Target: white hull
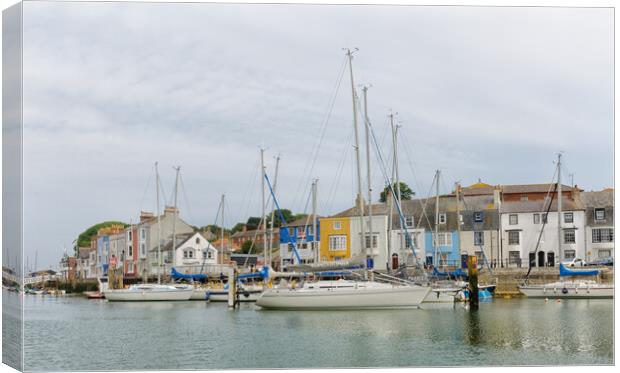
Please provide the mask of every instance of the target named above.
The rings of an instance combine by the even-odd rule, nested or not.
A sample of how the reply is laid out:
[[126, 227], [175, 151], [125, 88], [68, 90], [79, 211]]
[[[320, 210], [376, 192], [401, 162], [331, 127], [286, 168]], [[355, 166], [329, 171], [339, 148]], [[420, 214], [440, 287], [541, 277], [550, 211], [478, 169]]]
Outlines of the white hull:
[[[254, 291], [252, 292], [248, 292], [246, 297], [246, 293], [240, 292], [238, 293], [238, 297], [240, 302], [256, 302], [262, 293], [262, 291]], [[209, 297], [208, 295], [208, 300], [212, 302], [228, 302], [228, 291], [216, 291], [214, 292], [210, 292]]]
[[581, 298], [585, 299], [598, 298], [613, 298], [614, 294], [614, 285], [604, 285], [595, 283], [581, 282], [558, 282], [541, 285], [533, 285], [519, 286], [519, 291], [527, 297], [538, 298]]
[[456, 296], [460, 289], [451, 290], [441, 289], [431, 289], [427, 295], [424, 299], [423, 304], [438, 303], [444, 303], [448, 304], [453, 302], [454, 304]]
[[397, 308], [417, 308], [423, 302], [431, 287], [411, 286], [403, 286], [373, 283], [367, 286], [362, 283], [358, 286], [352, 284], [348, 286], [336, 286], [327, 288], [319, 286], [305, 286], [299, 289], [268, 289], [257, 300], [257, 305], [266, 309], [305, 309], [312, 310], [335, 309], [374, 309]]
[[127, 289], [110, 290], [110, 289], [104, 291], [105, 298], [109, 301], [188, 301], [192, 295], [194, 290], [190, 288], [184, 289], [180, 289], [169, 286], [133, 286]]

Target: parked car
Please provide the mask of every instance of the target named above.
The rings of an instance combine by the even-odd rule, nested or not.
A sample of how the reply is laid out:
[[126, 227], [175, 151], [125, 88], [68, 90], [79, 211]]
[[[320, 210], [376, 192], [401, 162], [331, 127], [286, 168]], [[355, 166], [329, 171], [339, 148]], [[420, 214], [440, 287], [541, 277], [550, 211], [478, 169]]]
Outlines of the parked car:
[[585, 263], [586, 266], [613, 266], [613, 257], [604, 257], [602, 258], [598, 258], [589, 262]]
[[571, 260], [562, 262], [562, 264], [568, 267], [584, 266], [585, 265], [585, 261], [582, 259], [578, 258], [574, 258]]

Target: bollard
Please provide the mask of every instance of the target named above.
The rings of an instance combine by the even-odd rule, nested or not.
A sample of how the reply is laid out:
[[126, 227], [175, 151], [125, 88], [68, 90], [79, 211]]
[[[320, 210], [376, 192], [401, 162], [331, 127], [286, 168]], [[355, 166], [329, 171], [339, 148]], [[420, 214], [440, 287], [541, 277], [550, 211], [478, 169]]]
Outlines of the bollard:
[[469, 256], [467, 266], [468, 266], [469, 288], [470, 295], [469, 300], [470, 306], [470, 310], [478, 309], [479, 305], [478, 275], [477, 264], [477, 256]]
[[236, 269], [232, 269], [229, 273], [228, 280], [228, 306], [232, 308], [235, 308], [237, 303], [236, 285], [237, 279], [237, 271]]

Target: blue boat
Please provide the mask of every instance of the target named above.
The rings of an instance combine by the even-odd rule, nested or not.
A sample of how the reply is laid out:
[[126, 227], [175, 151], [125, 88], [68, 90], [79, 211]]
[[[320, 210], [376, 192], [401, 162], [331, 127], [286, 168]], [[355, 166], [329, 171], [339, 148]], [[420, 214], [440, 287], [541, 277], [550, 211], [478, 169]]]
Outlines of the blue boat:
[[567, 267], [563, 264], [560, 264], [560, 276], [595, 276], [599, 275], [601, 271], [597, 269], [594, 270], [590, 269], [571, 269]]

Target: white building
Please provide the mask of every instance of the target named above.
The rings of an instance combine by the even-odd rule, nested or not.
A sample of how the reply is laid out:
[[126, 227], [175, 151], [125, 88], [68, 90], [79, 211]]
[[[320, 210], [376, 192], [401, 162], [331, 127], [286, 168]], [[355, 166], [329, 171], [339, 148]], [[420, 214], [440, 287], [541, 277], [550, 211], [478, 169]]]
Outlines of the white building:
[[[173, 243], [171, 238], [167, 239], [165, 243], [161, 246], [162, 258], [175, 256], [175, 267], [189, 267], [196, 268], [205, 265], [209, 265], [218, 264], [218, 250], [199, 232], [195, 232], [188, 234], [180, 234], [176, 236], [176, 248], [173, 253], [172, 247]], [[164, 274], [169, 274], [170, 266], [166, 266]], [[156, 246], [152, 251], [155, 258], [158, 250]]]
[[[562, 201], [562, 212], [561, 235], [558, 231], [558, 204], [554, 197], [547, 217], [546, 213], [549, 202], [545, 199], [530, 200], [525, 198], [517, 201], [503, 201], [500, 211], [501, 239], [503, 263], [512, 266], [528, 266], [528, 262], [533, 262], [535, 266], [555, 266], [560, 260], [560, 247], [563, 254], [561, 261], [570, 260], [574, 258], [584, 259], [586, 254], [585, 245], [585, 218], [584, 209], [579, 200], [565, 195]], [[538, 253], [534, 254], [538, 245]], [[561, 238], [560, 245], [557, 238]]]
[[613, 205], [614, 192], [612, 188], [607, 190], [592, 192], [585, 192], [581, 193], [581, 199], [585, 208], [585, 219], [586, 223], [585, 230], [585, 243], [586, 249], [585, 260], [590, 261], [599, 258], [610, 257], [614, 257], [614, 210]]

